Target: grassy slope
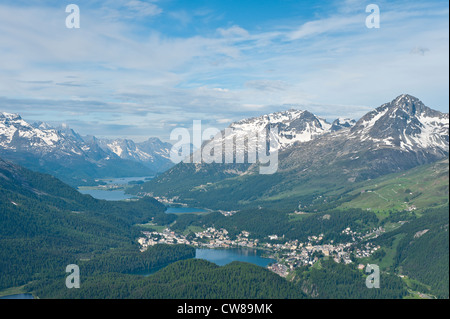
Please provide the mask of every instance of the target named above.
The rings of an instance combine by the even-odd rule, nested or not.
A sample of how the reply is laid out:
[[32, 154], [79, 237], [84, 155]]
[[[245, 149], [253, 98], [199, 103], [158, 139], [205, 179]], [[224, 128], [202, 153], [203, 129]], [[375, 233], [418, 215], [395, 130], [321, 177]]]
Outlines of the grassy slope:
[[349, 194], [358, 196], [346, 203], [342, 204], [341, 208], [354, 208], [369, 209], [377, 211], [396, 210], [403, 210], [408, 208], [414, 206], [418, 209], [443, 206], [448, 205], [449, 199], [449, 161], [448, 159], [431, 164], [417, 167], [408, 171], [400, 173], [392, 174], [375, 179], [355, 189]]

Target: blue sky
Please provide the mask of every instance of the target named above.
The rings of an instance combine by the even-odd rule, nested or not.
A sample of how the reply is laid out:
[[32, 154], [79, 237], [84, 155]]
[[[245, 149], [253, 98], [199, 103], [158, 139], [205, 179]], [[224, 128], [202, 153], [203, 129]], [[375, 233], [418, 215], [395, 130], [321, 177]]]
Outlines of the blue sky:
[[[201, 120], [207, 125], [222, 128], [235, 120], [291, 108], [306, 109], [329, 120], [339, 117], [351, 117], [357, 119], [370, 110], [404, 93], [412, 94], [431, 107], [447, 113], [449, 105], [449, 1], [372, 1], [214, 0], [166, 0], [142, 1], [138, 0], [76, 1], [0, 1], [0, 111], [20, 113], [25, 119], [59, 123], [63, 122], [81, 133], [107, 137], [127, 137], [139, 141], [155, 135], [167, 141], [173, 128], [181, 126], [189, 127], [193, 120]], [[65, 6], [71, 3], [78, 4], [81, 15], [81, 29], [67, 29]], [[367, 5], [373, 3], [380, 7], [380, 29], [368, 29], [365, 25]]]

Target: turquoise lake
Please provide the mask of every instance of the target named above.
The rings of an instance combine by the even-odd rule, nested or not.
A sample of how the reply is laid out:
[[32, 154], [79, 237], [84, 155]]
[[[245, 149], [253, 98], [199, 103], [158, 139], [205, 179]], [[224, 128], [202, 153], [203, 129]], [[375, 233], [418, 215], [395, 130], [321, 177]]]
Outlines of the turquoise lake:
[[34, 299], [34, 298], [31, 294], [27, 294], [27, 293], [25, 294], [19, 294], [11, 295], [0, 297], [0, 299]]
[[81, 190], [79, 189], [78, 191], [83, 194], [88, 194], [97, 199], [112, 201], [126, 200], [127, 199], [135, 198], [135, 196], [126, 194], [123, 190], [101, 190], [95, 189]]
[[[244, 248], [220, 249], [197, 248], [195, 258], [198, 259], [203, 259], [209, 261], [218, 265], [219, 266], [223, 266], [235, 261], [245, 262], [257, 265], [262, 267], [266, 267], [270, 264], [276, 262], [276, 260], [268, 258], [262, 257], [260, 251], [254, 249]], [[145, 271], [132, 274], [148, 276], [166, 267], [167, 266], [162, 266], [154, 269], [150, 271]]]
[[273, 259], [261, 257], [261, 252], [257, 250], [253, 249], [240, 248], [226, 249], [216, 249], [200, 248], [196, 250], [196, 254], [195, 258], [200, 259], [204, 259], [214, 263], [220, 266], [223, 266], [230, 263], [234, 261], [238, 261], [250, 263], [263, 267], [267, 267], [271, 263], [277, 262]]
[[181, 207], [168, 207], [166, 211], [167, 214], [173, 213], [174, 214], [195, 213], [202, 212], [208, 212], [207, 210], [199, 208]]
[[[117, 201], [135, 198], [137, 198], [133, 195], [125, 194], [124, 190], [118, 190], [88, 189], [78, 189], [79, 192], [83, 194], [88, 194], [97, 199], [112, 201]], [[137, 182], [142, 181], [144, 182], [154, 177], [151, 176], [145, 176], [143, 177], [129, 177], [106, 179], [103, 180], [106, 184], [111, 185], [126, 185], [132, 182]]]

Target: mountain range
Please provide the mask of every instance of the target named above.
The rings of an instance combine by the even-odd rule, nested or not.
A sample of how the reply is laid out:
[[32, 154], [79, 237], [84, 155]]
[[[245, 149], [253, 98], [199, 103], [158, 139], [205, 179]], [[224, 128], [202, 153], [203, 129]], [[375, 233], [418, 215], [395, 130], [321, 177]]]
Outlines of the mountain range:
[[[429, 297], [448, 298], [448, 114], [434, 111], [410, 95], [402, 95], [354, 121], [340, 118], [331, 124], [307, 111], [288, 110], [230, 124], [236, 139], [242, 138], [246, 132], [258, 133], [269, 127], [280, 128], [276, 146], [279, 153], [278, 171], [271, 175], [259, 174], [258, 163], [236, 164], [179, 163], [149, 182], [136, 186], [132, 191], [146, 196], [135, 201], [102, 201], [83, 194], [50, 175], [32, 171], [2, 158], [4, 154], [21, 154], [27, 160], [36, 161], [55, 176], [54, 167], [46, 165], [67, 161], [65, 168], [69, 170], [75, 158], [80, 159], [77, 174], [103, 161], [116, 161], [119, 165], [143, 164], [152, 150], [159, 155], [158, 140], [150, 139], [148, 145], [125, 140], [104, 140], [91, 136], [83, 137], [67, 127], [54, 128], [44, 123], [29, 124], [17, 115], [3, 113], [0, 119], [0, 220], [0, 295], [6, 291], [26, 292], [42, 298], [306, 298], [382, 298]], [[194, 259], [196, 248], [183, 245], [155, 245], [142, 253], [137, 238], [154, 226], [194, 236], [194, 231], [213, 228], [224, 229], [235, 239], [245, 232], [252, 238], [270, 245], [295, 240], [301, 245], [317, 235], [322, 244], [354, 245], [354, 252], [370, 243], [379, 248], [371, 256], [357, 257], [351, 265], [334, 263], [334, 259], [314, 253], [315, 266], [296, 266], [285, 280], [276, 274], [255, 265], [237, 262], [221, 267], [200, 259]], [[166, 206], [152, 198], [151, 194], [169, 197], [178, 202], [221, 210], [205, 214], [165, 214]], [[365, 289], [363, 271], [357, 270], [356, 263], [380, 265], [384, 283], [390, 283], [382, 289]], [[83, 281], [81, 289], [66, 289], [63, 284], [65, 264], [80, 264]], [[135, 275], [165, 266], [162, 270], [147, 277]], [[355, 242], [355, 234], [365, 234], [362, 242]], [[240, 210], [230, 215], [224, 214], [225, 209]], [[279, 234], [277, 241], [272, 241], [271, 234]], [[205, 141], [203, 148], [213, 141]], [[343, 234], [351, 229], [354, 234]]]
[[139, 144], [127, 139], [117, 139], [113, 140], [96, 138], [95, 136], [82, 136], [67, 126], [53, 127], [46, 123], [40, 122], [31, 124], [22, 119], [20, 115], [8, 113], [0, 113], [0, 156], [34, 170], [51, 174], [73, 185], [85, 182], [92, 182], [92, 178], [138, 176], [148, 176], [165, 170], [172, 165], [169, 156], [171, 144], [162, 142], [157, 138], [151, 138]]
[[233, 132], [227, 138], [234, 139], [238, 145], [239, 140], [251, 138], [249, 133], [263, 134], [276, 128], [279, 133], [274, 136], [275, 140], [272, 149], [280, 150], [284, 150], [296, 144], [304, 142], [310, 141], [324, 134], [338, 131], [344, 128], [352, 127], [356, 122], [355, 120], [344, 118], [337, 119], [331, 124], [324, 119], [308, 111], [291, 109], [290, 110], [268, 114], [263, 116], [246, 119], [230, 124], [229, 128]]
[[278, 147], [278, 171], [272, 175], [261, 175], [258, 170], [259, 164], [230, 164], [180, 163], [154, 179], [130, 190], [131, 193], [170, 197], [175, 197], [180, 201], [211, 208], [232, 209], [248, 205], [275, 205], [280, 202], [289, 202], [292, 207], [304, 206], [326, 193], [340, 194], [349, 190], [353, 184], [388, 174], [402, 171], [448, 157], [449, 147], [449, 115], [432, 109], [424, 105], [419, 99], [407, 94], [402, 94], [390, 102], [384, 104], [365, 115], [357, 121], [340, 119], [331, 124], [306, 111], [289, 110], [246, 120], [231, 124], [236, 136], [250, 130], [260, 130], [275, 126], [279, 128]]
[[[137, 143], [129, 139], [114, 139], [98, 138], [92, 135], [82, 136], [66, 125], [54, 127], [44, 122], [28, 123], [19, 114], [7, 113], [0, 113], [0, 156], [33, 170], [51, 174], [70, 184], [75, 186], [94, 183], [94, 179], [108, 177], [143, 176], [158, 174], [167, 170], [174, 165], [170, 159], [170, 152], [172, 145], [154, 137], [143, 142]], [[350, 119], [338, 119], [331, 124], [307, 111], [290, 110], [235, 122], [230, 125], [234, 132], [232, 138], [244, 136], [249, 132], [260, 133], [263, 129], [276, 127], [280, 133], [276, 143], [283, 150], [296, 143], [308, 141], [322, 134], [354, 125], [355, 121]], [[235, 166], [239, 172], [248, 168], [247, 164]]]
[[[0, 113], [0, 157], [17, 163], [33, 170], [51, 174], [72, 185], [88, 184], [99, 178], [114, 177], [160, 175], [153, 180], [130, 191], [136, 194], [147, 194], [170, 197], [177, 196], [188, 201], [193, 199], [201, 205], [204, 196], [227, 202], [225, 198], [237, 192], [238, 205], [249, 203], [256, 199], [267, 201], [306, 196], [314, 192], [319, 193], [333, 189], [340, 189], [349, 184], [412, 168], [416, 166], [433, 162], [448, 156], [449, 140], [449, 114], [433, 110], [411, 95], [402, 94], [390, 102], [384, 104], [363, 116], [358, 121], [342, 118], [330, 123], [308, 111], [292, 109], [234, 122], [228, 128], [231, 134], [222, 138], [223, 143], [228, 139], [244, 146], [245, 154], [250, 141], [248, 136], [260, 136], [269, 129], [277, 129], [276, 142], [270, 147], [278, 152], [278, 165], [276, 174], [272, 176], [260, 176], [257, 169], [262, 165], [253, 162], [221, 164], [189, 163], [182, 162], [175, 166], [170, 159], [171, 144], [162, 142], [156, 137], [140, 143], [127, 139], [105, 139], [92, 136], [82, 136], [67, 126], [53, 127], [46, 123], [40, 122], [31, 124], [22, 119], [18, 114]], [[212, 140], [203, 142], [200, 152], [211, 146]], [[224, 152], [223, 159], [228, 155]]]

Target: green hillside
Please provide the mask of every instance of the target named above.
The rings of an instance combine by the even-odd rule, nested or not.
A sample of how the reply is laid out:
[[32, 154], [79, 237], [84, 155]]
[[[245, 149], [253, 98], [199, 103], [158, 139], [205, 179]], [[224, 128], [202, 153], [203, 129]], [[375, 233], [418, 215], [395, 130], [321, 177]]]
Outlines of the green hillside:
[[[448, 161], [443, 161], [388, 176], [362, 184], [355, 184], [353, 189], [336, 192], [332, 190], [322, 197], [311, 198], [310, 213], [298, 215], [283, 211], [286, 207], [281, 200], [279, 209], [249, 208], [227, 217], [217, 212], [203, 215], [186, 214], [182, 215], [165, 214], [163, 205], [150, 197], [130, 202], [112, 202], [97, 200], [82, 194], [51, 176], [33, 172], [0, 160], [0, 294], [10, 292], [30, 292], [42, 298], [328, 298], [403, 298], [416, 291], [448, 299], [448, 192]], [[274, 233], [284, 234], [283, 240], [307, 240], [308, 236], [323, 234], [323, 240], [332, 240], [336, 243], [347, 242], [352, 239], [341, 231], [347, 227], [362, 233], [382, 225], [386, 230], [380, 237], [368, 239], [381, 248], [368, 259], [357, 260], [348, 266], [321, 259], [317, 267], [296, 269], [287, 280], [261, 267], [240, 263], [220, 267], [205, 261], [193, 260], [195, 248], [182, 245], [155, 245], [142, 254], [135, 239], [142, 234], [136, 224], [150, 222], [181, 232], [208, 227], [225, 228], [232, 237], [244, 230], [251, 232], [251, 237], [261, 240]], [[399, 211], [404, 196], [392, 197], [392, 202], [400, 205], [383, 206], [374, 200], [370, 211], [355, 204], [364, 202], [360, 197], [376, 192], [382, 194], [395, 186], [397, 193], [408, 191], [413, 194], [408, 203], [417, 207], [416, 211]], [[382, 290], [367, 290], [364, 285], [364, 274], [356, 269], [356, 263], [378, 263], [390, 284]], [[64, 287], [65, 267], [69, 264], [78, 264], [83, 274], [83, 290], [69, 290]], [[167, 266], [153, 275], [143, 277], [132, 273], [149, 272]], [[402, 282], [398, 274], [406, 276]]]
[[[334, 207], [370, 209], [375, 211], [425, 208], [446, 205], [448, 201], [448, 158], [434, 163], [414, 167], [412, 164], [399, 172], [400, 168], [394, 165], [383, 174], [375, 174], [370, 166], [366, 167], [360, 163], [358, 167], [351, 167], [350, 163], [345, 165], [339, 161], [325, 166], [326, 158], [320, 158], [313, 169], [305, 164], [305, 168], [295, 170], [281, 169], [273, 175], [265, 175], [249, 173], [235, 176], [223, 174], [223, 172], [234, 171], [232, 165], [226, 170], [224, 165], [202, 165], [198, 170], [194, 164], [186, 164], [178, 165], [157, 178], [127, 190], [131, 194], [147, 193], [151, 195], [172, 198], [192, 206], [226, 210], [236, 210], [260, 206], [287, 212], [299, 208], [308, 211], [312, 206], [319, 210], [323, 209], [323, 204], [333, 203]], [[282, 153], [279, 161], [283, 162], [286, 154]], [[360, 177], [351, 177], [353, 173]]]
[[408, 293], [402, 280], [394, 274], [384, 273], [380, 274], [380, 282], [382, 282], [382, 289], [368, 289], [365, 284], [365, 275], [362, 270], [358, 270], [356, 267], [335, 263], [331, 258], [318, 261], [314, 267], [301, 267], [295, 270], [293, 280], [300, 289], [305, 292], [313, 298], [326, 299], [344, 299], [348, 298], [369, 299], [396, 299], [406, 297]]
[[196, 259], [190, 259], [174, 263], [152, 275], [147, 277], [112, 273], [85, 278], [82, 288], [74, 290], [63, 289], [55, 282], [38, 289], [39, 294], [46, 298], [91, 298], [174, 299], [268, 299], [293, 299], [316, 298], [326, 299], [361, 298], [365, 299], [378, 298], [401, 298], [407, 295], [405, 286], [401, 279], [395, 275], [383, 274], [386, 283], [382, 289], [366, 289], [364, 274], [356, 269], [328, 260], [321, 261], [319, 267], [303, 268], [296, 269], [294, 280], [287, 280], [261, 267], [241, 262], [233, 262], [225, 266], [218, 266], [208, 261]]
[[[449, 234], [448, 230], [449, 220], [448, 206], [439, 208], [429, 209], [422, 212], [422, 217], [415, 217], [404, 215], [400, 217], [402, 226], [384, 234], [374, 240], [374, 243], [381, 246], [383, 249], [364, 262], [376, 263], [384, 270], [404, 275], [415, 280], [415, 284], [412, 285], [412, 289], [430, 293], [440, 298], [449, 298]], [[396, 218], [394, 214], [391, 218]]]
[[449, 205], [449, 160], [447, 159], [435, 163], [417, 167], [401, 173], [387, 175], [365, 183], [348, 194], [354, 198], [349, 201], [342, 204], [340, 208], [355, 208], [368, 209], [376, 211], [397, 210], [412, 210]]
[[46, 298], [105, 298], [160, 299], [224, 299], [251, 299], [272, 298], [276, 299], [295, 298], [306, 298], [304, 294], [291, 283], [266, 269], [255, 265], [239, 262], [234, 262], [221, 267], [205, 260], [192, 259], [174, 263], [152, 275], [147, 277], [114, 273], [105, 274], [97, 276], [90, 276], [84, 279], [82, 289], [62, 289], [57, 282], [51, 283], [45, 287], [37, 288], [40, 295]]
[[[152, 266], [160, 266], [180, 259], [193, 257], [195, 251], [191, 248], [175, 249], [171, 247], [163, 247], [159, 250], [136, 256], [140, 249], [135, 239], [140, 235], [140, 230], [133, 225], [143, 223], [158, 215], [165, 215], [163, 205], [151, 198], [133, 202], [110, 202], [97, 200], [82, 194], [51, 176], [33, 172], [0, 159], [0, 290], [22, 286], [32, 281], [39, 281], [60, 276], [65, 273], [65, 267], [70, 264], [79, 264], [89, 259], [93, 270], [104, 269], [104, 263], [100, 262], [107, 256], [110, 263], [117, 261], [112, 269], [123, 271], [146, 269]], [[121, 259], [130, 261], [125, 264], [120, 264]], [[166, 250], [167, 254], [160, 252]]]

